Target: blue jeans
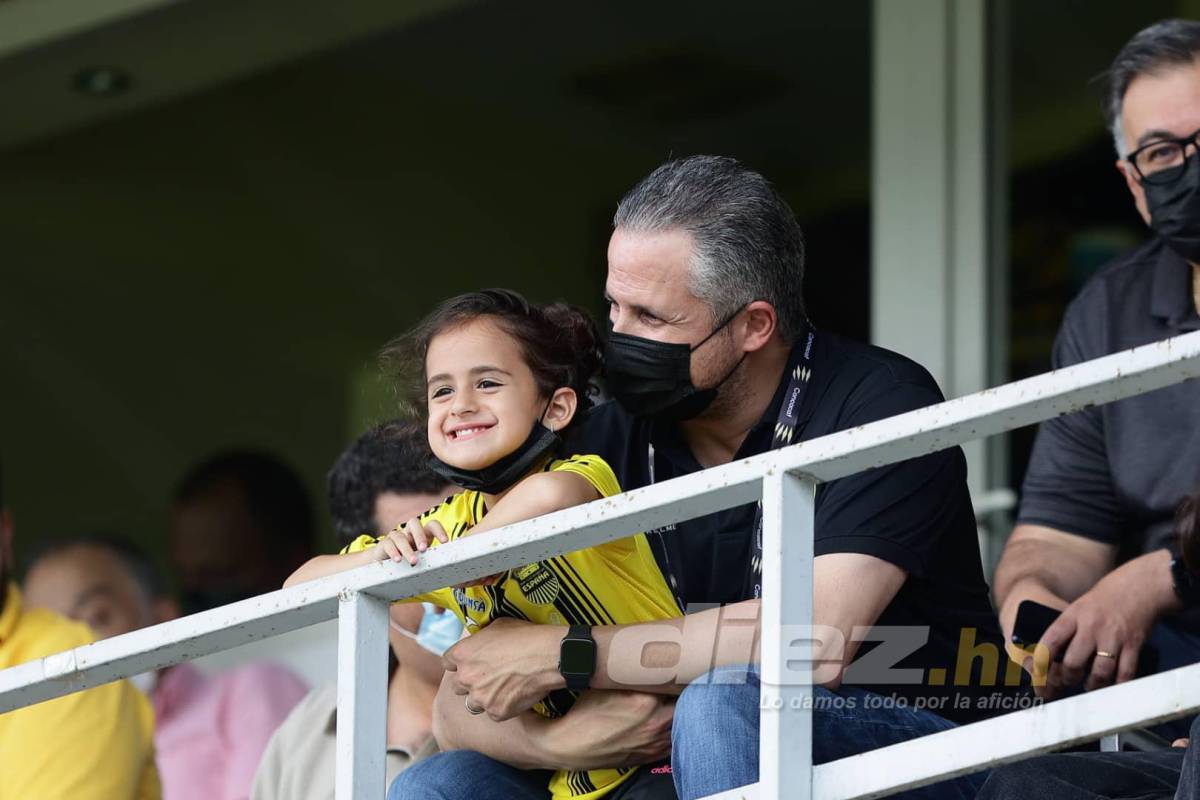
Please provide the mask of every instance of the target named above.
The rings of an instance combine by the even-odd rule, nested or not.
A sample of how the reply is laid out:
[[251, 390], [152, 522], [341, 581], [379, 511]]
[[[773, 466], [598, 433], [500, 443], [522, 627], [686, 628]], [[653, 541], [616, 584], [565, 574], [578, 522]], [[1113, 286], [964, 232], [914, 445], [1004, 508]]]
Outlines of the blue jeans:
[[997, 768], [984, 785], [978, 800], [1194, 800], [1200, 796], [1200, 718], [1191, 727], [1191, 741], [1187, 749], [1174, 748], [1145, 752], [1064, 753], [1041, 756]]
[[[476, 752], [468, 751], [450, 751], [435, 755], [413, 765], [397, 776], [389, 790], [387, 800], [540, 800], [547, 800], [550, 796], [548, 784], [552, 773], [547, 771], [525, 771], [504, 764]], [[677, 800], [667, 765], [661, 763], [658, 770], [645, 766], [605, 796], [605, 800]]]
[[548, 788], [551, 771], [522, 770], [504, 764], [474, 751], [457, 750], [437, 754], [412, 765], [399, 774], [388, 789], [387, 800], [518, 800], [522, 798], [549, 798]]
[[[691, 800], [758, 781], [760, 685], [757, 667], [732, 666], [715, 669], [685, 689], [677, 703], [674, 717], [672, 766], [679, 800]], [[813, 762], [820, 764], [955, 727], [953, 723], [933, 713], [908, 707], [867, 709], [863, 700], [872, 693], [853, 687], [844, 687], [835, 692], [819, 687], [814, 688], [813, 727]], [[972, 800], [987, 776], [980, 773], [895, 795], [906, 800]]]

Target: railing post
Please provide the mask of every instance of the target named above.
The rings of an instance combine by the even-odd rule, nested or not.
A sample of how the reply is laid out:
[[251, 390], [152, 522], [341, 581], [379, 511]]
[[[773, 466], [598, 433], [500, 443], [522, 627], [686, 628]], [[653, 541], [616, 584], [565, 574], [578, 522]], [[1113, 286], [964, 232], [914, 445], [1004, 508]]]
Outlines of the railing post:
[[[806, 800], [812, 797], [812, 616], [813, 536], [816, 487], [814, 481], [782, 472], [770, 472], [764, 476], [762, 496], [763, 529], [761, 673], [759, 795], [760, 800], [783, 798]], [[789, 663], [800, 661], [800, 667], [789, 668]], [[801, 652], [793, 645], [798, 641]]]
[[339, 597], [336, 757], [336, 800], [382, 799], [386, 793], [385, 779], [388, 646], [388, 602], [362, 592], [351, 592]]

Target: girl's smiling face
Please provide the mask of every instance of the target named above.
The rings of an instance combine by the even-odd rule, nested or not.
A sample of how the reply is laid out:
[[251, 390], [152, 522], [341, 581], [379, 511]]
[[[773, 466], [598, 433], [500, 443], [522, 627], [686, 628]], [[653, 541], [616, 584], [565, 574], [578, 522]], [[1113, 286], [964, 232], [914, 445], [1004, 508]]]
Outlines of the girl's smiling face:
[[428, 409], [428, 439], [434, 454], [443, 461], [461, 469], [483, 469], [515, 451], [526, 439], [547, 405], [547, 398], [540, 397], [534, 375], [527, 365], [519, 344], [493, 320], [483, 317], [446, 330], [433, 337], [426, 352], [425, 366]]

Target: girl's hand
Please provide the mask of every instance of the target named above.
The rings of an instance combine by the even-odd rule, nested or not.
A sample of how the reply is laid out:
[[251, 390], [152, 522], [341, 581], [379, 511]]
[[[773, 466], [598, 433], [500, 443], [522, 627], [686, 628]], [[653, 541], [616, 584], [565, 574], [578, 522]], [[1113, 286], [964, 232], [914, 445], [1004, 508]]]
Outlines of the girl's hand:
[[413, 565], [417, 565], [418, 553], [426, 551], [433, 539], [445, 544], [449, 539], [439, 521], [431, 520], [423, 525], [417, 517], [399, 525], [379, 540], [380, 560], [390, 559], [396, 562], [404, 560]]

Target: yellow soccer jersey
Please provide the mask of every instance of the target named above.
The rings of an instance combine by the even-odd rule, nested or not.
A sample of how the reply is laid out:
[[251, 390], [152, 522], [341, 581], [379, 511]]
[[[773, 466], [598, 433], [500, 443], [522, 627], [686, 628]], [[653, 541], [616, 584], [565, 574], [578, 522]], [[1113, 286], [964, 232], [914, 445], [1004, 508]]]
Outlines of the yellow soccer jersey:
[[[457, 614], [470, 634], [499, 617], [512, 617], [540, 624], [568, 625], [573, 624], [599, 625], [622, 624], [678, 617], [681, 612], [655, 560], [644, 534], [640, 534], [511, 570], [495, 585], [460, 589], [446, 588], [410, 598], [404, 602], [429, 601]], [[601, 798], [633, 774], [634, 769], [602, 769], [583, 772], [559, 770], [549, 782], [553, 799], [593, 800]], [[439, 521], [452, 543], [482, 519], [485, 512], [482, 494], [464, 490], [422, 514], [421, 521]], [[610, 466], [597, 455], [576, 455], [566, 459], [550, 461], [545, 470], [575, 472], [589, 481], [604, 498], [622, 491]], [[567, 712], [578, 693], [560, 689], [534, 707], [545, 716], [556, 717]], [[377, 537], [361, 536], [341, 551], [345, 553], [361, 551], [378, 543]]]

